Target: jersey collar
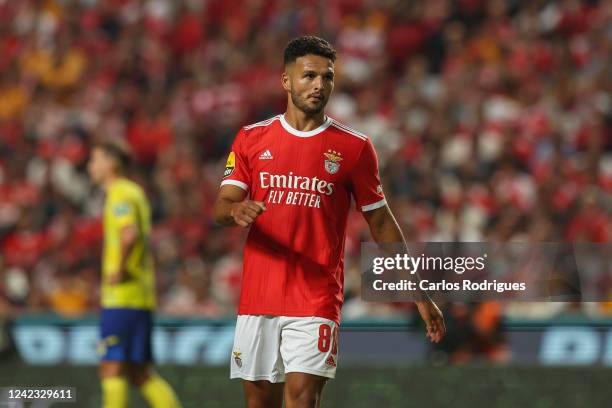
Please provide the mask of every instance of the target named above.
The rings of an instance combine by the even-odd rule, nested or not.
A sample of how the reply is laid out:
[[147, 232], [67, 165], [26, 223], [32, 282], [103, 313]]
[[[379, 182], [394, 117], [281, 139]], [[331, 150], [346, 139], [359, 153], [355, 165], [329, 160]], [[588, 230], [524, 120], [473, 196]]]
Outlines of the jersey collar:
[[332, 119], [327, 116], [325, 117], [325, 121], [317, 128], [310, 131], [300, 131], [292, 127], [285, 119], [284, 114], [280, 116], [280, 120], [281, 124], [286, 131], [296, 136], [301, 137], [309, 137], [314, 136], [322, 132], [329, 127], [332, 123]]

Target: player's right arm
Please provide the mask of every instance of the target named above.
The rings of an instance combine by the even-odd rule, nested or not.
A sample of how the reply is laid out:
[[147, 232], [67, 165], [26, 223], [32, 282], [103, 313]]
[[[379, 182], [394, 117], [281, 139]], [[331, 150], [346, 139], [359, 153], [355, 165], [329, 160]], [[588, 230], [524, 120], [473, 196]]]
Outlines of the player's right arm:
[[214, 207], [214, 218], [217, 223], [226, 226], [235, 226], [248, 227], [253, 224], [257, 217], [264, 212], [266, 208], [263, 202], [249, 200], [245, 199], [247, 192], [241, 188], [233, 185], [223, 185], [220, 189]]
[[246, 228], [253, 224], [258, 216], [266, 210], [264, 203], [247, 199], [247, 194], [249, 190], [251, 182], [251, 169], [245, 144], [246, 133], [244, 129], [241, 129], [236, 136], [227, 160], [222, 183], [214, 206], [213, 215], [216, 222], [225, 226], [240, 226]]

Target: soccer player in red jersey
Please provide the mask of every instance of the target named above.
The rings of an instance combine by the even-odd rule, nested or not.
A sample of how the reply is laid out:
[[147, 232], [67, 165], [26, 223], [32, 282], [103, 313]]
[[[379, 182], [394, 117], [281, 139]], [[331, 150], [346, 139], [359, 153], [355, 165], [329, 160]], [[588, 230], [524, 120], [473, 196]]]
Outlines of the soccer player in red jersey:
[[[347, 219], [352, 197], [369, 225], [373, 239], [379, 244], [403, 242], [404, 237], [386, 202], [379, 177], [376, 153], [368, 137], [326, 116], [324, 109], [334, 87], [334, 64], [337, 53], [327, 41], [312, 36], [293, 39], [285, 49], [282, 85], [287, 94], [287, 109], [284, 114], [241, 128], [232, 144], [214, 211], [216, 221], [223, 225], [250, 228], [244, 254], [242, 285], [231, 365], [231, 378], [243, 378], [247, 407], [282, 407], [283, 396], [287, 408], [319, 406], [323, 387], [328, 378], [334, 378], [337, 364], [337, 341], [344, 282], [343, 269], [344, 247]], [[417, 302], [418, 309], [426, 324], [428, 337], [434, 342], [440, 341], [445, 331], [442, 313], [431, 300]]]

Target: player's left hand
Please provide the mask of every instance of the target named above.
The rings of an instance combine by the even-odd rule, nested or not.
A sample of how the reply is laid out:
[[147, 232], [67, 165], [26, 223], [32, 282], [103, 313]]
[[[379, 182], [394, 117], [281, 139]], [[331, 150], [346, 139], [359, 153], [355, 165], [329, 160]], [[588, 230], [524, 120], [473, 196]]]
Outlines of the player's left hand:
[[443, 314], [437, 306], [432, 300], [427, 300], [416, 303], [420, 314], [426, 325], [427, 335], [431, 342], [438, 343], [443, 337], [446, 331]]
[[120, 272], [116, 272], [116, 273], [111, 274], [108, 279], [108, 283], [111, 285], [116, 285], [123, 282], [124, 280], [124, 274]]

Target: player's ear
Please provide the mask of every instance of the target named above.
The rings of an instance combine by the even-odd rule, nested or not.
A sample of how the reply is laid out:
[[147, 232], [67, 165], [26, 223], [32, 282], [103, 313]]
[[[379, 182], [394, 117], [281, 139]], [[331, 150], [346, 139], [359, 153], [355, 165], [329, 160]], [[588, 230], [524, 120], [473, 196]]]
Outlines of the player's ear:
[[282, 75], [281, 80], [283, 89], [287, 92], [290, 92], [291, 88], [290, 83], [290, 79], [289, 75], [287, 71], [287, 67], [285, 67], [285, 69]]

